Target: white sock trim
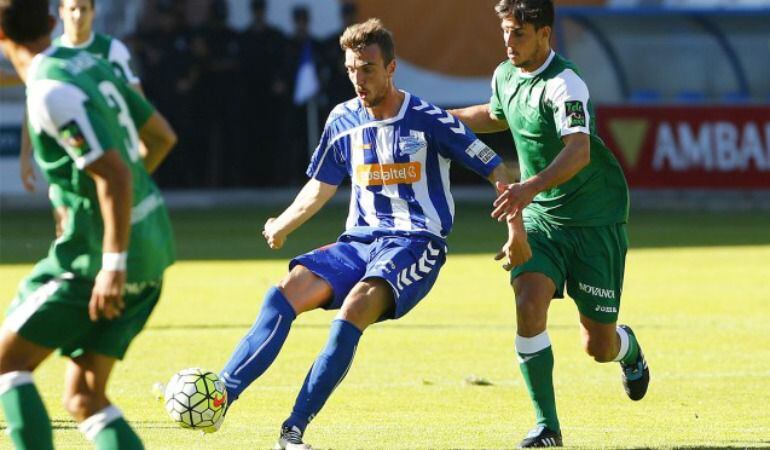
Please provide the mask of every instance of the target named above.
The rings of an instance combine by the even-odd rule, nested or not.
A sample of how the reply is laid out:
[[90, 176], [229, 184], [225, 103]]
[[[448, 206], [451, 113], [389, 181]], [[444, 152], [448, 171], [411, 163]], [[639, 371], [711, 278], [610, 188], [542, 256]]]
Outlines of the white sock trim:
[[78, 427], [81, 433], [83, 433], [89, 441], [93, 441], [100, 432], [111, 423], [123, 416], [122, 412], [115, 405], [110, 405], [91, 416], [81, 423]]
[[534, 354], [551, 346], [551, 342], [549, 337], [547, 331], [543, 331], [543, 332], [533, 337], [524, 337], [517, 335], [515, 339], [515, 348], [518, 354]]
[[0, 396], [11, 390], [19, 386], [27, 384], [34, 384], [31, 371], [15, 371], [0, 375]]
[[618, 354], [613, 361], [618, 362], [624, 358], [627, 354], [629, 349], [629, 337], [625, 329], [621, 328], [622, 327], [617, 327], [616, 331], [620, 339], [620, 348]]

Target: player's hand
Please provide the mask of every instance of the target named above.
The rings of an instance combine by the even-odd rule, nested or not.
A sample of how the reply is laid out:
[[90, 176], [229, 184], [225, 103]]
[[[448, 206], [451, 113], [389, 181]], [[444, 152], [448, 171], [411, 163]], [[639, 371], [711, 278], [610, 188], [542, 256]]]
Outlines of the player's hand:
[[498, 195], [497, 199], [493, 202], [494, 209], [491, 215], [493, 218], [501, 222], [508, 217], [515, 217], [519, 215], [524, 208], [532, 202], [537, 192], [528, 185], [524, 183], [515, 183], [506, 185], [498, 181], [496, 184]]
[[287, 236], [283, 232], [277, 225], [275, 218], [269, 218], [266, 222], [263, 229], [262, 234], [270, 248], [275, 250], [280, 249], [284, 245]]
[[101, 318], [105, 318], [111, 320], [121, 315], [125, 307], [123, 297], [126, 278], [126, 271], [120, 271], [100, 270], [96, 277], [92, 294], [89, 304], [89, 316], [92, 321], [97, 321]]
[[31, 159], [22, 156], [19, 160], [20, 164], [20, 178], [25, 190], [29, 192], [35, 192], [35, 183], [37, 179], [37, 175], [34, 168], [34, 165]]
[[507, 241], [495, 257], [496, 261], [504, 260], [503, 269], [509, 271], [515, 267], [524, 263], [532, 257], [532, 252], [528, 242], [526, 233], [520, 220], [514, 225], [515, 231], [509, 237]]

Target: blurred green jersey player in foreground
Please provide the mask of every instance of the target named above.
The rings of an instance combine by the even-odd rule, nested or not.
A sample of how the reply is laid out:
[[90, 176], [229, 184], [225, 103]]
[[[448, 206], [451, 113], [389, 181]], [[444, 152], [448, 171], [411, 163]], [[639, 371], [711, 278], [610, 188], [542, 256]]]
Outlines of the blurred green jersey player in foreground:
[[[81, 50], [51, 47], [50, 33], [55, 22], [49, 14], [47, 0], [0, 0], [0, 46], [26, 84], [29, 131], [37, 162], [49, 184], [59, 187], [67, 218], [61, 236], [52, 244], [48, 256], [37, 264], [30, 275], [22, 281], [0, 333], [0, 399], [15, 449], [45, 450], [54, 448], [50, 420], [32, 379], [33, 370], [56, 349], [69, 359], [65, 377], [64, 406], [77, 422], [82, 433], [100, 450], [144, 448], [139, 438], [106, 395], [106, 384], [115, 362], [123, 358], [132, 339], [141, 331], [160, 295], [163, 273], [174, 260], [173, 237], [167, 212], [159, 192], [147, 171], [159, 165], [175, 142], [174, 132], [159, 113], [113, 72], [109, 63]], [[139, 152], [139, 139], [146, 144], [146, 153]]]

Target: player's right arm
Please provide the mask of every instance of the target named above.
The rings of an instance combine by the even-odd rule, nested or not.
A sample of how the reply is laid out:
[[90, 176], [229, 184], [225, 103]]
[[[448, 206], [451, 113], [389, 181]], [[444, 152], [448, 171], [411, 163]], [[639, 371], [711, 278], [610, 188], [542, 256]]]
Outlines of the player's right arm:
[[475, 133], [491, 133], [503, 131], [509, 128], [507, 120], [498, 118], [490, 109], [490, 104], [488, 103], [457, 109], [451, 109], [447, 111], [459, 119]]
[[317, 213], [335, 194], [338, 186], [325, 183], [316, 179], [310, 179], [301, 190], [291, 205], [279, 217], [267, 219], [262, 233], [271, 249], [279, 249], [283, 246], [288, 235], [298, 228]]
[[334, 133], [332, 125], [327, 121], [323, 133], [306, 172], [310, 179], [301, 190], [291, 205], [277, 218], [270, 218], [266, 223], [262, 234], [271, 248], [278, 249], [282, 247], [288, 235], [317, 213], [335, 194], [339, 185], [348, 174], [346, 169], [344, 152], [340, 151], [333, 137]]

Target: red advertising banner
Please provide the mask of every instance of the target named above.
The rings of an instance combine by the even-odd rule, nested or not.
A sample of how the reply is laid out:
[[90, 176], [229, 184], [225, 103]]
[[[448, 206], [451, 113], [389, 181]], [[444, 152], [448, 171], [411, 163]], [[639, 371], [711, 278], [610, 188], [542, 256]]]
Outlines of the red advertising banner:
[[770, 106], [633, 106], [604, 106], [597, 109], [600, 136], [615, 154], [623, 166], [630, 186], [652, 188], [770, 188]]

